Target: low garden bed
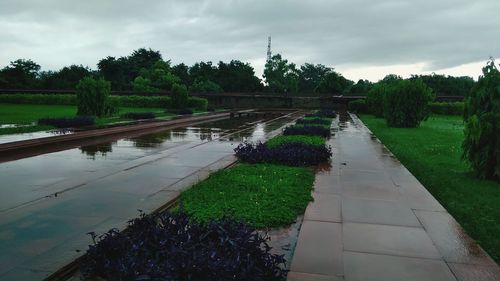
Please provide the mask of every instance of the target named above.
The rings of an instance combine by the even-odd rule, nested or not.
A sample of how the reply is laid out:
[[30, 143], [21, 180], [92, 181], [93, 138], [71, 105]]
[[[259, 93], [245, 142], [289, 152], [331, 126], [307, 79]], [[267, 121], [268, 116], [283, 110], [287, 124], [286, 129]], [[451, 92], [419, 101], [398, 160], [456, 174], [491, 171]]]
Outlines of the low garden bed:
[[91, 116], [74, 116], [76, 117], [50, 118], [40, 118], [37, 123], [41, 126], [52, 126], [58, 128], [75, 128], [91, 126], [95, 124], [95, 118]]
[[270, 254], [270, 248], [267, 243], [268, 239], [247, 224], [230, 219], [225, 218], [200, 224], [194, 221], [187, 215], [181, 212], [172, 213], [166, 212], [156, 215], [144, 215], [129, 222], [128, 228], [122, 232], [112, 230], [98, 238], [93, 234], [94, 243], [89, 249], [83, 259], [81, 272], [86, 280], [191, 280], [195, 281], [202, 280], [212, 281], [225, 280], [260, 280], [264, 281], [285, 280], [287, 271], [283, 268], [285, 261], [282, 255]]
[[131, 119], [135, 120], [148, 119], [152, 119], [156, 118], [156, 116], [154, 112], [129, 112], [122, 114], [120, 117], [124, 119]]
[[324, 145], [320, 146], [298, 142], [296, 143], [285, 143], [270, 148], [265, 144], [259, 143], [255, 144], [249, 143], [245, 143], [241, 144], [235, 149], [237, 157], [243, 162], [255, 164], [256, 163], [267, 163], [282, 164], [292, 166], [310, 166], [317, 165], [328, 160], [332, 154], [330, 148]]
[[330, 126], [318, 125], [306, 125], [308, 126], [300, 125], [294, 125], [286, 128], [283, 132], [284, 135], [304, 135], [315, 136], [330, 137], [331, 135]]
[[[271, 253], [266, 234], [260, 230], [291, 225], [304, 212], [308, 204], [312, 199], [311, 193], [314, 180], [314, 170], [311, 166], [327, 160], [331, 155], [330, 149], [325, 145], [326, 139], [321, 136], [298, 135], [277, 136], [264, 144], [242, 144], [235, 151], [242, 162], [261, 163], [257, 164], [241, 163], [229, 169], [214, 173], [208, 179], [197, 184], [181, 194], [177, 207], [170, 212], [166, 212], [156, 215], [143, 215], [139, 218], [130, 222], [129, 226], [124, 232], [111, 231], [97, 239], [94, 234], [95, 245], [90, 246], [82, 265], [82, 272], [86, 278], [98, 277], [107, 280], [285, 280], [287, 272], [284, 256]], [[258, 155], [279, 155], [281, 165], [248, 161], [242, 158], [244, 149], [249, 149]], [[319, 154], [323, 155], [320, 161]]]

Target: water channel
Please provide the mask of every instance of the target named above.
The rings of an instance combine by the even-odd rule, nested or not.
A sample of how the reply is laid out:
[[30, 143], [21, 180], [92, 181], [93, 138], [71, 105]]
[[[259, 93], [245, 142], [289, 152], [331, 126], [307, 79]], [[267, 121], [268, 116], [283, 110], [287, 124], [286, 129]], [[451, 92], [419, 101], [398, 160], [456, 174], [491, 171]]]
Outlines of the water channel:
[[151, 211], [163, 204], [184, 186], [220, 167], [213, 163], [228, 163], [234, 160], [233, 149], [242, 141], [256, 141], [265, 139], [269, 134], [295, 119], [293, 115], [278, 118], [246, 117], [234, 118], [187, 127], [123, 138], [92, 145], [82, 145], [76, 148], [0, 163], [0, 274], [0, 280], [41, 280], [79, 255], [85, 250], [90, 241], [86, 233], [90, 231], [103, 232], [113, 227], [123, 226], [126, 221], [138, 215], [137, 209]]

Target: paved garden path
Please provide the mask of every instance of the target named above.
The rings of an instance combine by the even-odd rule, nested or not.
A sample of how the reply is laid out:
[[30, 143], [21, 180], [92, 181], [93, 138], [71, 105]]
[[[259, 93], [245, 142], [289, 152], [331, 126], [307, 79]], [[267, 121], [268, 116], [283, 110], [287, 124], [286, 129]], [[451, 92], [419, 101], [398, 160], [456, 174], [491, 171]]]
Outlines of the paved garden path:
[[418, 181], [371, 133], [356, 116], [343, 115], [338, 123], [338, 131], [330, 141], [333, 151], [332, 168], [318, 173], [316, 178], [313, 196], [315, 200], [307, 208], [288, 278], [289, 281], [331, 280], [362, 281], [471, 281], [487, 281], [500, 280], [500, 269], [482, 249], [470, 238], [465, 234], [460, 226]]

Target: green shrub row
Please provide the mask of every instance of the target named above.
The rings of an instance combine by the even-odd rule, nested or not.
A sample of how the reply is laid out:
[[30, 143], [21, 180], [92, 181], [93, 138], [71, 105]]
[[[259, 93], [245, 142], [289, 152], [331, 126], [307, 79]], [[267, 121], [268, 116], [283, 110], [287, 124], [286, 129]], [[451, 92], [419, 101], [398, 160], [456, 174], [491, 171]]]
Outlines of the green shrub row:
[[[27, 104], [54, 105], [77, 105], [77, 96], [70, 94], [2, 94], [0, 97], [0, 103]], [[111, 104], [123, 107], [140, 107], [163, 108], [169, 108], [172, 106], [170, 97], [166, 96], [109, 96], [108, 99]], [[188, 102], [188, 107], [201, 111], [205, 111], [208, 106], [208, 101], [205, 99], [197, 97], [189, 97]]]
[[429, 104], [429, 108], [431, 112], [435, 114], [452, 115], [463, 115], [464, 111], [464, 102], [432, 102], [430, 103]]
[[167, 108], [171, 107], [171, 101], [170, 97], [164, 96], [110, 96], [109, 99], [117, 104], [122, 107], [140, 107], [161, 108]]

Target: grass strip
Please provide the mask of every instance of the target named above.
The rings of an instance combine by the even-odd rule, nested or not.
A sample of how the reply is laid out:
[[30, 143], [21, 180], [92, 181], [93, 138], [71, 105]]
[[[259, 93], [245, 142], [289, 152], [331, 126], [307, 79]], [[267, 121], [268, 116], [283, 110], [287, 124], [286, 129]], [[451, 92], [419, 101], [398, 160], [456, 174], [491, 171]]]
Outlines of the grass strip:
[[462, 118], [458, 116], [433, 116], [421, 124], [419, 128], [388, 128], [384, 119], [375, 118], [369, 115], [360, 115], [361, 119], [370, 129], [398, 158], [418, 179], [463, 227], [469, 235], [481, 245], [498, 264], [500, 260], [500, 240], [497, 236], [500, 232], [500, 185], [496, 182], [475, 178], [467, 164], [461, 160], [462, 149], [461, 145], [464, 138], [463, 132], [464, 128]]
[[240, 164], [230, 169], [216, 172], [206, 180], [199, 183], [183, 193], [180, 198], [180, 207], [197, 221], [202, 222], [207, 222], [214, 219], [219, 219], [228, 215], [238, 220], [242, 220], [257, 228], [277, 227], [289, 225], [295, 221], [298, 215], [303, 214], [308, 203], [312, 199], [311, 194], [314, 178], [312, 169], [268, 164]]
[[268, 148], [274, 148], [284, 144], [285, 143], [301, 143], [314, 146], [321, 146], [325, 145], [326, 141], [325, 138], [318, 136], [293, 135], [281, 135], [273, 138], [267, 141], [266, 144]]

